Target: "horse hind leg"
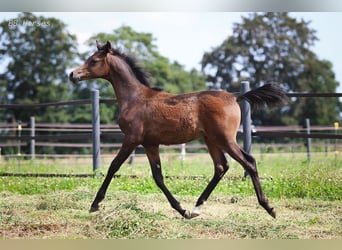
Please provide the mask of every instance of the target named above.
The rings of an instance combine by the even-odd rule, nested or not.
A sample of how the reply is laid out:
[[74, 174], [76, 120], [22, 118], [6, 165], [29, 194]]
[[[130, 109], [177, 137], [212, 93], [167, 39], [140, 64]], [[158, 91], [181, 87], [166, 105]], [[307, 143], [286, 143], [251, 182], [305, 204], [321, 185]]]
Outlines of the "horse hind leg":
[[231, 143], [229, 143], [226, 149], [230, 156], [240, 163], [248, 174], [250, 175], [257, 197], [259, 204], [274, 218], [276, 217], [276, 213], [274, 208], [270, 206], [268, 200], [263, 191], [260, 182], [256, 165], [256, 162], [254, 158], [239, 147], [239, 145], [235, 142]]
[[190, 218], [192, 218], [196, 217], [200, 215], [200, 208], [210, 195], [224, 175], [228, 170], [228, 164], [226, 159], [222, 150], [215, 146], [215, 144], [211, 144], [208, 140], [206, 140], [206, 144], [207, 144], [210, 155], [212, 157], [215, 169], [214, 175], [213, 177], [203, 192], [198, 199], [196, 204], [194, 208], [190, 214]]

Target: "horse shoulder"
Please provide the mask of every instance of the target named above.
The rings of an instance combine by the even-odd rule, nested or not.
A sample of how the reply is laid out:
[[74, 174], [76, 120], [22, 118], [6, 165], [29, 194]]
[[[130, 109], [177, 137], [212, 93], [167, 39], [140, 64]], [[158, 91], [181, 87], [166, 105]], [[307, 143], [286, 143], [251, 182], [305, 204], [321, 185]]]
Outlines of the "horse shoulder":
[[134, 135], [137, 139], [141, 138], [141, 134], [143, 133], [144, 117], [144, 115], [146, 107], [145, 101], [141, 100], [142, 99], [138, 99], [134, 102], [132, 102], [128, 104], [128, 105], [121, 108], [120, 111], [118, 119], [118, 124], [120, 128], [125, 135], [127, 134]]

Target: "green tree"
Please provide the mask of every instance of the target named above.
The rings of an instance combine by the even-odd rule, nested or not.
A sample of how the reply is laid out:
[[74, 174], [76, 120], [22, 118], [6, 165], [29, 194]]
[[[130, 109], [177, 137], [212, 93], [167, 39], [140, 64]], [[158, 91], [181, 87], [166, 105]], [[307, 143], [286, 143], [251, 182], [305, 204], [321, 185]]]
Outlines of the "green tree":
[[[216, 47], [210, 52], [205, 53], [202, 59], [202, 68], [206, 75], [208, 84], [213, 88], [227, 89], [231, 91], [239, 91], [241, 80], [250, 80], [251, 88], [255, 88], [269, 81], [278, 82], [286, 91], [301, 92], [335, 92], [339, 83], [335, 80], [330, 63], [324, 60], [319, 60], [311, 49], [317, 39], [315, 30], [311, 29], [308, 22], [290, 17], [288, 13], [254, 13], [242, 18], [242, 23], [234, 23], [233, 34], [225, 39], [222, 44]], [[310, 118], [313, 125], [324, 124], [329, 124], [338, 117], [340, 110], [337, 98], [321, 99], [317, 98], [311, 99], [296, 98], [286, 107], [275, 109], [268, 109], [254, 115], [253, 119], [256, 124], [272, 125], [287, 124], [303, 124], [305, 118]], [[318, 118], [324, 116], [328, 119]]]
[[[18, 17], [12, 20], [7, 20], [0, 23], [0, 62], [5, 69], [0, 78], [0, 103], [40, 103], [67, 100], [70, 98], [70, 84], [68, 84], [67, 68], [70, 68], [77, 54], [76, 45], [76, 37], [68, 32], [64, 23], [57, 19], [53, 18], [46, 18], [42, 16], [37, 16], [31, 13], [20, 13]], [[28, 109], [18, 109], [8, 110], [5, 114], [8, 120], [17, 120], [28, 121], [30, 116], [35, 116], [37, 121], [54, 122], [68, 121], [66, 109], [49, 107], [50, 108]]]
[[[288, 113], [284, 118], [287, 124], [294, 124], [299, 123], [303, 125], [305, 124], [305, 118], [310, 118], [310, 123], [316, 125], [332, 125], [338, 118], [338, 116], [342, 109], [341, 104], [337, 98], [295, 98], [292, 102], [292, 104], [295, 108], [290, 109]], [[325, 93], [334, 93], [339, 84], [335, 79], [335, 75], [332, 69], [332, 65], [329, 61], [323, 60], [319, 60], [315, 55], [311, 54], [311, 56], [305, 59], [305, 68], [298, 77], [298, 92]]]

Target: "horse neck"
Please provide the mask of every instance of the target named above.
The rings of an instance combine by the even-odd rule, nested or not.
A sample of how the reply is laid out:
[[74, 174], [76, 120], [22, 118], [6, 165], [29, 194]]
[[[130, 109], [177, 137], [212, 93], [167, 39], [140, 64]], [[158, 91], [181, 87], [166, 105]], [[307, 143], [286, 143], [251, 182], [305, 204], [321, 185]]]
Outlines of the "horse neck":
[[[107, 80], [112, 84], [115, 93], [117, 98], [118, 104], [120, 109], [125, 108], [128, 104], [133, 102], [135, 100], [144, 96], [146, 92], [147, 87], [139, 82], [131, 71], [127, 68], [117, 69], [113, 70], [113, 68]], [[120, 71], [120, 74], [116, 73]]]

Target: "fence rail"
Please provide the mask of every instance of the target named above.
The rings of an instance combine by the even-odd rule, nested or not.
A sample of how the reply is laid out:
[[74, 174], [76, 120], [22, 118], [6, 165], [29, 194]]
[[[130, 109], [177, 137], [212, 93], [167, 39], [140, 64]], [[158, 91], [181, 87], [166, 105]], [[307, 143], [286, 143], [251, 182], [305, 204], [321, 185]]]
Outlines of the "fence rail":
[[[91, 104], [92, 103], [90, 99], [84, 99], [82, 100], [76, 100], [59, 102], [39, 103], [33, 103], [15, 104], [17, 103], [11, 104], [0, 104], [0, 110], [1, 108], [12, 109], [28, 109], [45, 107], [52, 106], [59, 106], [76, 105], [80, 105]], [[289, 97], [302, 97], [306, 98], [317, 97], [342, 97], [342, 93], [287, 93], [286, 95]], [[117, 100], [113, 98], [107, 98], [103, 99], [100, 99], [100, 103], [110, 104], [114, 104], [117, 103]]]
[[[39, 122], [35, 128], [36, 132], [42, 131], [43, 132], [49, 131], [60, 132], [64, 134], [52, 135], [33, 135], [35, 136], [27, 135], [1, 135], [0, 137], [2, 141], [18, 140], [25, 141], [35, 140], [37, 141], [41, 140], [48, 141], [62, 141], [66, 140], [70, 141], [92, 139], [91, 129], [91, 125], [85, 124], [78, 124], [74, 125], [70, 124], [62, 124], [54, 123], [50, 124], [44, 123], [43, 125], [44, 129], [41, 129]], [[305, 128], [298, 126], [269, 126], [265, 127], [258, 127], [254, 129], [251, 134], [252, 136], [267, 137], [277, 137], [300, 138], [336, 139], [342, 139], [342, 134], [335, 133], [342, 130], [341, 127], [337, 130], [332, 127], [324, 126], [314, 126], [310, 128], [310, 132], [321, 131], [332, 131], [328, 133], [312, 133], [308, 134], [304, 132]], [[120, 139], [124, 137], [118, 125], [101, 125], [100, 128], [103, 133], [100, 134], [101, 139]], [[8, 124], [12, 131], [16, 131], [18, 126]], [[83, 131], [76, 133], [64, 133], [65, 132], [75, 131], [76, 128]], [[6, 124], [0, 124], [0, 128], [6, 128]], [[30, 131], [30, 128], [23, 128], [22, 131]], [[240, 130], [237, 134], [241, 135], [243, 134]], [[0, 145], [6, 146], [6, 142]], [[60, 127], [57, 130], [56, 127]]]
[[325, 133], [309, 133], [311, 134], [296, 132], [286, 132], [268, 131], [255, 131], [257, 132], [252, 132], [252, 135], [256, 136], [265, 137], [278, 137], [297, 138], [308, 138], [327, 139], [342, 139], [342, 135], [337, 134]]
[[315, 97], [342, 97], [342, 93], [287, 93], [287, 96], [290, 97], [310, 97], [308, 98]]

